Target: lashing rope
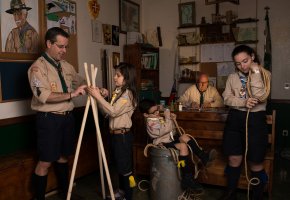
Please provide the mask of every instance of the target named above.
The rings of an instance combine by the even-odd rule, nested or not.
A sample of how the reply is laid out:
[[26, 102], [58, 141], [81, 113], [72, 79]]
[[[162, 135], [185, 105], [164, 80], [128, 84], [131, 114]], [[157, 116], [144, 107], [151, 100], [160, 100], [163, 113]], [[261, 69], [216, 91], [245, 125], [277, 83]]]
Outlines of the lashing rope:
[[[259, 102], [266, 102], [270, 93], [270, 86], [271, 82], [270, 77], [270, 72], [261, 66], [259, 66], [259, 70], [262, 76], [263, 83], [266, 90], [265, 94], [259, 97], [253, 97], [253, 96], [250, 85], [251, 77], [251, 75], [252, 73], [250, 69], [248, 79], [247, 83], [247, 91], [250, 98], [254, 98], [258, 99]], [[256, 185], [260, 184], [260, 179], [255, 177], [250, 179], [249, 180], [248, 173], [247, 163], [248, 143], [248, 121], [250, 110], [251, 109], [248, 109], [246, 117], [246, 138], [245, 153], [244, 157], [245, 173], [246, 178], [248, 183], [247, 194], [247, 198], [250, 199], [250, 186], [253, 185], [255, 186]]]
[[[179, 163], [178, 152], [176, 149], [172, 148], [166, 148], [164, 145], [160, 144], [162, 145], [147, 144], [145, 148], [144, 149], [144, 156], [147, 157], [148, 157], [148, 149], [152, 147], [156, 148], [167, 149], [168, 149], [173, 159], [174, 162], [178, 167]], [[203, 195], [203, 193], [195, 193], [193, 190], [187, 189], [178, 197], [178, 200], [201, 200], [201, 195]], [[194, 165], [194, 178], [195, 180], [198, 176], [200, 171], [198, 168], [198, 164], [200, 161], [200, 159], [195, 156], [191, 147], [187, 144], [189, 151], [190, 149], [191, 155], [191, 159]], [[173, 121], [177, 129], [177, 131], [179, 134], [181, 136], [185, 134], [189, 137], [194, 140], [194, 141], [198, 147], [198, 148], [202, 149], [197, 142], [194, 137], [188, 134], [186, 134], [184, 129], [178, 125], [176, 119], [173, 119]], [[144, 191], [149, 190], [141, 188], [141, 183], [148, 180], [141, 180], [138, 184], [138, 186], [139, 190]], [[177, 171], [179, 180], [181, 180], [181, 176], [180, 169], [179, 166]]]

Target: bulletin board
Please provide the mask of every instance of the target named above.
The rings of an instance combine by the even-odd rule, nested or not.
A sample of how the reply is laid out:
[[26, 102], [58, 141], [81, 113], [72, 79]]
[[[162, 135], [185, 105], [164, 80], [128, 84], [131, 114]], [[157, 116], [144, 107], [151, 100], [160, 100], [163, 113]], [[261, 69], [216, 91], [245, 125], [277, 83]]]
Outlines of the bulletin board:
[[0, 102], [2, 102], [13, 101], [32, 97], [32, 93], [30, 87], [27, 74], [28, 68], [31, 66], [32, 62], [0, 62]]

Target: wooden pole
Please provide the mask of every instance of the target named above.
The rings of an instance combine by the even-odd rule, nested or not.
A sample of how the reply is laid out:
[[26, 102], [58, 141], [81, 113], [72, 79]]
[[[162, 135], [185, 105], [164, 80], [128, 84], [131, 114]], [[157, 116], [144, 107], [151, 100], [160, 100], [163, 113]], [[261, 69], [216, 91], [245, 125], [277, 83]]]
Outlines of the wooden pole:
[[[96, 128], [97, 132], [97, 139], [98, 149], [99, 155], [99, 159], [101, 158], [103, 159], [108, 184], [112, 200], [115, 200], [113, 189], [109, 172], [106, 158], [105, 154], [101, 135], [99, 127], [98, 119], [96, 102], [92, 96], [89, 96], [87, 100], [87, 101], [84, 114], [80, 132], [77, 147], [72, 170], [69, 186], [69, 188], [66, 200], [70, 200], [71, 196], [72, 188], [75, 175], [76, 168], [80, 150], [82, 139], [87, 118], [88, 112], [90, 105], [92, 106], [93, 114]], [[87, 63], [84, 63], [85, 73], [86, 73], [87, 85], [90, 86], [91, 84], [88, 72]], [[105, 199], [104, 181], [103, 178], [103, 171], [102, 169], [101, 176], [102, 180], [102, 185], [103, 199]], [[97, 74], [97, 70], [92, 70], [92, 82], [95, 82], [95, 79]], [[101, 161], [99, 160], [99, 165], [102, 165]], [[91, 69], [95, 68], [92, 64]], [[100, 166], [100, 172], [101, 170], [102, 166], [101, 168]]]
[[77, 145], [76, 151], [74, 159], [72, 171], [70, 179], [69, 187], [67, 196], [67, 200], [70, 200], [71, 196], [71, 195], [73, 184], [74, 179], [77, 165], [77, 163], [79, 155], [81, 144], [83, 136], [85, 125], [87, 118], [88, 112], [90, 105], [90, 100], [88, 97], [87, 101], [83, 118], [80, 132]]
[[[97, 131], [97, 139], [98, 139], [102, 157], [105, 169], [107, 180], [110, 192], [110, 193], [112, 200], [115, 200], [115, 198], [111, 181], [110, 174], [108, 168], [107, 161], [104, 150], [102, 138], [99, 126], [97, 111], [97, 107], [95, 103], [94, 103], [95, 101], [93, 97], [91, 96], [90, 95], [91, 104], [94, 118], [95, 124]], [[85, 71], [87, 79], [89, 79], [88, 71], [87, 66], [86, 64], [85, 67]]]
[[[107, 198], [105, 196], [105, 190], [104, 179], [102, 157], [100, 148], [100, 144], [97, 139], [98, 152], [99, 164], [100, 173], [101, 183], [102, 193], [103, 199]], [[92, 86], [96, 86], [95, 82], [98, 68], [95, 68], [93, 64], [91, 64], [91, 68], [92, 82]], [[95, 99], [93, 103], [95, 106], [96, 104]], [[95, 110], [99, 111], [97, 109]], [[97, 113], [98, 116], [98, 111]]]

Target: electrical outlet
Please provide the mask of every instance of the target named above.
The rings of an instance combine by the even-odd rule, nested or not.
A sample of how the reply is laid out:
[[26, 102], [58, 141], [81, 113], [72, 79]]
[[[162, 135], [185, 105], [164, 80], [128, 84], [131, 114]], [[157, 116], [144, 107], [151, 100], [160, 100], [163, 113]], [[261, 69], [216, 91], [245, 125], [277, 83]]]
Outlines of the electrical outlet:
[[282, 136], [283, 136], [287, 137], [288, 135], [288, 130], [283, 130], [282, 132]]

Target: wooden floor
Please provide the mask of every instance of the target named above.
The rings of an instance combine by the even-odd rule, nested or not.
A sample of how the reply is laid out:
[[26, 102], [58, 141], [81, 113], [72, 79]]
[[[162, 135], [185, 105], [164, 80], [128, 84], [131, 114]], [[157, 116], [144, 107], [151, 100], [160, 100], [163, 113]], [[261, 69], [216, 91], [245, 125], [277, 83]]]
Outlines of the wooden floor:
[[[289, 187], [290, 189], [290, 160], [282, 159], [277, 155], [275, 159], [274, 171], [273, 192], [273, 200], [289, 200], [290, 192]], [[77, 181], [73, 191], [82, 196], [87, 200], [102, 200], [101, 195], [97, 192], [97, 188], [99, 184], [99, 176], [97, 172], [80, 179]], [[205, 189], [205, 193], [202, 197], [203, 200], [216, 200], [223, 192], [224, 188], [220, 187], [213, 186], [203, 185]], [[135, 188], [134, 191], [134, 200], [150, 200], [149, 191], [143, 192]], [[238, 194], [238, 200], [246, 200], [246, 190], [241, 190]], [[47, 200], [61, 200], [56, 196], [58, 195], [54, 195], [47, 198]], [[112, 181], [116, 181], [116, 178], [113, 177], [115, 175], [112, 175]], [[265, 194], [265, 200], [269, 199]], [[141, 177], [138, 177], [138, 181], [140, 181]], [[286, 172], [286, 177], [285, 174], [285, 170]]]

